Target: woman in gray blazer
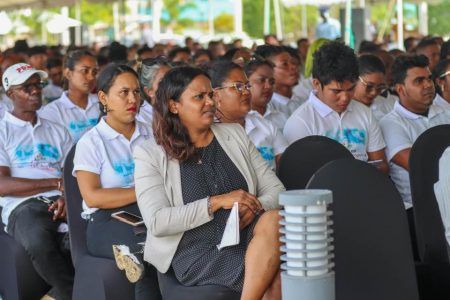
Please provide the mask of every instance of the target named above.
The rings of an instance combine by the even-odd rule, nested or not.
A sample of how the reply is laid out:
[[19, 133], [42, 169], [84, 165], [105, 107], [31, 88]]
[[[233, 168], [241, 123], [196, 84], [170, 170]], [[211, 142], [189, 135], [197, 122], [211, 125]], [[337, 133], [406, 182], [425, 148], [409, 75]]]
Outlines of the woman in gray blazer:
[[[189, 67], [179, 67], [168, 72], [157, 89], [153, 125], [155, 141], [147, 142], [137, 147], [134, 152], [135, 166], [135, 185], [138, 204], [148, 230], [144, 258], [164, 274], [172, 267], [177, 278], [183, 285], [191, 286], [212, 284], [226, 286], [242, 294], [242, 299], [281, 299], [279, 263], [278, 196], [284, 187], [248, 138], [242, 127], [236, 124], [213, 124], [215, 109], [214, 95], [208, 75], [200, 69]], [[239, 206], [240, 226], [240, 242], [236, 245], [218, 249], [230, 211], [236, 201]]]

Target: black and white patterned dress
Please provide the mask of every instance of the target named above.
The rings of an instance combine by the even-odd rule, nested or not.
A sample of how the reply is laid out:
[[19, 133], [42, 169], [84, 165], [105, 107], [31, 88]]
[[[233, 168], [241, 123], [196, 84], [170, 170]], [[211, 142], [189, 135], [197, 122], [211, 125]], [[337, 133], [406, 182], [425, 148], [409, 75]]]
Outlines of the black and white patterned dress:
[[[229, 214], [231, 210], [220, 209], [214, 213], [214, 219], [203, 225], [185, 232], [179, 244], [171, 265], [177, 278], [185, 286], [204, 285], [219, 285], [228, 287], [235, 291], [241, 292], [243, 286], [245, 253], [252, 236], [253, 229], [257, 218], [247, 227], [240, 231], [240, 244], [224, 248], [219, 251], [217, 247], [220, 243]], [[248, 187], [244, 177], [222, 148], [215, 137], [207, 147], [197, 149], [200, 159], [194, 159], [180, 163], [180, 167], [183, 202], [187, 204], [209, 196], [224, 194], [235, 190], [242, 189], [248, 192]]]

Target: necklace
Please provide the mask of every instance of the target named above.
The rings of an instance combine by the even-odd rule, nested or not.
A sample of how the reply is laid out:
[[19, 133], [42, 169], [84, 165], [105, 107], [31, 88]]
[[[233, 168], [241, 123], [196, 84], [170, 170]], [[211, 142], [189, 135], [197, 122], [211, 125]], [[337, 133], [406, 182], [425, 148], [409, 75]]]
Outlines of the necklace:
[[197, 162], [197, 164], [202, 164], [203, 162], [204, 156], [206, 151], [205, 150], [206, 147], [202, 148], [198, 148], [197, 151], [199, 155], [197, 156], [199, 156]]

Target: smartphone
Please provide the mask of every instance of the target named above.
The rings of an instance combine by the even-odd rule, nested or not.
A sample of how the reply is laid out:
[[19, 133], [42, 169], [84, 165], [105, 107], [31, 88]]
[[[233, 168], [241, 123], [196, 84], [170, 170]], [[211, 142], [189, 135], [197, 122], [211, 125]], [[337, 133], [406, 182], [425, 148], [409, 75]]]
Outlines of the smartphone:
[[110, 214], [112, 215], [110, 216], [118, 220], [133, 226], [138, 226], [144, 224], [144, 222], [142, 218], [138, 216], [125, 211], [121, 211]]

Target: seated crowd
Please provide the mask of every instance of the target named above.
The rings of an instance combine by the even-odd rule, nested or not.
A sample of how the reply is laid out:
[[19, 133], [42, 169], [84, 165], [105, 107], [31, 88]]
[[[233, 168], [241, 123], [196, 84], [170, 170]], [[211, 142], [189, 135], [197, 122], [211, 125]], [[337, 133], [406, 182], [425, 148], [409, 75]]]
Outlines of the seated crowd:
[[[409, 215], [413, 213], [408, 161], [412, 145], [421, 133], [433, 126], [450, 123], [450, 40], [442, 44], [442, 39], [427, 36], [406, 53], [384, 50], [374, 43], [362, 43], [358, 54], [340, 42], [320, 39], [310, 44], [305, 38], [298, 42], [298, 48], [267, 44], [248, 50], [237, 43], [226, 50], [222, 42], [211, 42], [207, 50], [188, 39], [185, 48], [160, 45], [128, 48], [118, 43], [99, 49], [69, 49], [62, 56], [60, 47], [26, 47], [21, 43], [1, 54], [2, 93], [0, 99], [0, 200], [5, 231], [26, 249], [37, 272], [51, 287], [47, 296], [56, 299], [71, 299], [74, 274], [69, 248], [60, 246], [67, 235], [66, 216], [62, 170], [66, 156], [72, 147], [76, 147], [72, 175], [76, 177], [83, 200], [81, 217], [87, 221], [86, 244], [91, 255], [114, 259], [135, 286], [135, 299], [161, 299], [156, 272], [173, 272], [179, 283], [186, 286], [221, 285], [241, 294], [243, 299], [281, 299], [278, 194], [285, 189], [275, 173], [284, 149], [298, 140], [311, 135], [326, 136], [342, 144], [359, 160], [369, 163], [381, 172], [389, 175], [399, 191]], [[238, 203], [240, 242], [235, 245], [218, 249], [234, 202]], [[143, 218], [147, 230], [137, 235], [133, 226], [113, 218], [112, 214], [124, 211]], [[442, 161], [442, 181], [448, 176], [450, 154], [447, 150]], [[449, 183], [440, 188], [450, 203]]]

